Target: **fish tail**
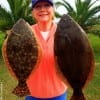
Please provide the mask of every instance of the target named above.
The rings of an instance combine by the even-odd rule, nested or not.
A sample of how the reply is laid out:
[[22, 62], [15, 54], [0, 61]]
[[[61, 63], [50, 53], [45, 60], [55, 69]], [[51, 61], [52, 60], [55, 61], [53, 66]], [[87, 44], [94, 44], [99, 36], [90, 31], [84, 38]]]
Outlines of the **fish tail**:
[[30, 94], [30, 92], [28, 88], [26, 83], [22, 84], [20, 83], [14, 88], [15, 89], [11, 92], [17, 96], [22, 97]]
[[83, 90], [77, 90], [79, 91], [74, 91], [72, 96], [70, 100], [86, 100], [86, 99], [82, 91]]

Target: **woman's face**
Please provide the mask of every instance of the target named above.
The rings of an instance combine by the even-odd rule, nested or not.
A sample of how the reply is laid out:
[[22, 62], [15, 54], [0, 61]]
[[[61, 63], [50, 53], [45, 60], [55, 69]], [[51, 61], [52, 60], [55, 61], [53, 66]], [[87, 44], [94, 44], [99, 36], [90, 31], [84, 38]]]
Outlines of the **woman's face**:
[[32, 11], [33, 18], [34, 17], [37, 21], [38, 22], [46, 22], [51, 21], [54, 17], [54, 9], [52, 5], [51, 5], [47, 2], [40, 2], [36, 4]]

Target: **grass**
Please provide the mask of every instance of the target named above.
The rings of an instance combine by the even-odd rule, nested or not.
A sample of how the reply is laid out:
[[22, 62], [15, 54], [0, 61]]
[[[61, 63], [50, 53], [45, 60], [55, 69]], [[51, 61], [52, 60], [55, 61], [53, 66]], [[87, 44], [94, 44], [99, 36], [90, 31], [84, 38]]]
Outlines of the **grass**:
[[2, 44], [5, 36], [6, 35], [0, 32], [0, 56], [1, 54], [1, 50]]
[[100, 64], [100, 37], [97, 36], [92, 34], [89, 34], [88, 36], [92, 45], [95, 55], [95, 59], [97, 63], [99, 62]]
[[[85, 91], [83, 91], [86, 98], [86, 100], [100, 100], [100, 76], [99, 78], [100, 74], [100, 65], [96, 65], [96, 67], [94, 75], [92, 80], [88, 85], [87, 83], [87, 87], [83, 90]], [[68, 98], [69, 98], [70, 98], [72, 94], [72, 90], [70, 88], [69, 90], [68, 93], [69, 91]], [[67, 99], [69, 100], [71, 99], [69, 99]]]
[[6, 68], [2, 59], [0, 61], [0, 83], [1, 81], [3, 86], [2, 91], [3, 89], [2, 94], [3, 100], [24, 100], [24, 98], [20, 98], [11, 93], [14, 88], [15, 88], [17, 84], [17, 80], [9, 74], [8, 70]]
[[100, 100], [100, 76], [99, 78], [100, 74], [100, 37], [96, 36], [92, 34], [90, 34], [88, 35], [94, 51], [95, 60], [96, 62], [96, 66], [94, 76], [92, 81], [88, 86], [85, 92], [85, 93], [87, 96], [87, 100]]
[[91, 83], [87, 85], [89, 86], [87, 88], [85, 92], [85, 93], [87, 97], [87, 100], [100, 100], [100, 76], [99, 78], [100, 72], [100, 65], [97, 65], [95, 71], [94, 77]]
[[[89, 34], [88, 36], [92, 45], [94, 52], [95, 56], [96, 66], [94, 75], [93, 79], [87, 86], [84, 90], [84, 95], [86, 96], [87, 100], [100, 100], [100, 76], [99, 78], [100, 74], [100, 38], [99, 38], [96, 36], [92, 34]], [[0, 84], [2, 81], [3, 86], [2, 88], [3, 92], [2, 90], [3, 95], [2, 93], [3, 100], [24, 100], [24, 98], [20, 98], [11, 93], [11, 92], [15, 87], [17, 84], [17, 80], [12, 77], [9, 73], [6, 67], [5, 66], [4, 62], [3, 61], [1, 57], [0, 62]], [[68, 99], [66, 100], [70, 100], [69, 99], [72, 94], [72, 90], [70, 88], [68, 91]], [[0, 90], [0, 94], [1, 96], [1, 92]], [[1, 43], [3, 41], [2, 39]], [[0, 36], [1, 38], [1, 34]]]

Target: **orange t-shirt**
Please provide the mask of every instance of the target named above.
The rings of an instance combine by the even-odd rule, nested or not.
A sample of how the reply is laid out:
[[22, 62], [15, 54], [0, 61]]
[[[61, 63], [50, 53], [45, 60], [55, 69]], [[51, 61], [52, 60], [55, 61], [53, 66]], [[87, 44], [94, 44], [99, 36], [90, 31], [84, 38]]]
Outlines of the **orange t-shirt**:
[[32, 27], [33, 31], [35, 34], [39, 43], [40, 47], [41, 47], [42, 55], [35, 71], [33, 71], [27, 80], [27, 84], [32, 96], [40, 98], [49, 98], [53, 97], [58, 96], [65, 92], [67, 87], [65, 85], [59, 77], [57, 76], [56, 71], [54, 56], [54, 34], [56, 30], [57, 26], [54, 22], [53, 24], [47, 38], [47, 40], [45, 40], [39, 31], [37, 24], [33, 25]]

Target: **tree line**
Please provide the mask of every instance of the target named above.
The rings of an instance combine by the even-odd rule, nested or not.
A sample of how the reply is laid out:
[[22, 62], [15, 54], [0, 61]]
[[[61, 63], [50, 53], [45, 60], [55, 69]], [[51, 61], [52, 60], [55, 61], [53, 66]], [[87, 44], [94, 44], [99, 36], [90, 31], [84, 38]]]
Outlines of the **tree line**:
[[[95, 0], [93, 3], [92, 0], [75, 0], [75, 9], [69, 2], [68, 4], [67, 0], [61, 0], [61, 2], [55, 2], [55, 7], [57, 8], [63, 6], [64, 6], [69, 15], [76, 20], [79, 24], [80, 25], [85, 29], [87, 29], [87, 27], [92, 26], [98, 24], [100, 25], [100, 5], [96, 6], [95, 5], [98, 1], [99, 0]], [[36, 21], [32, 18], [31, 11], [32, 11], [31, 4], [31, 0], [7, 0], [8, 4], [10, 9], [9, 10], [0, 5], [0, 31], [6, 31], [11, 29], [12, 27], [16, 22], [19, 18], [23, 18], [31, 24], [34, 24], [35, 22]], [[60, 18], [61, 16], [60, 12], [55, 11], [55, 14], [57, 18]], [[98, 16], [95, 14], [99, 13]]]

